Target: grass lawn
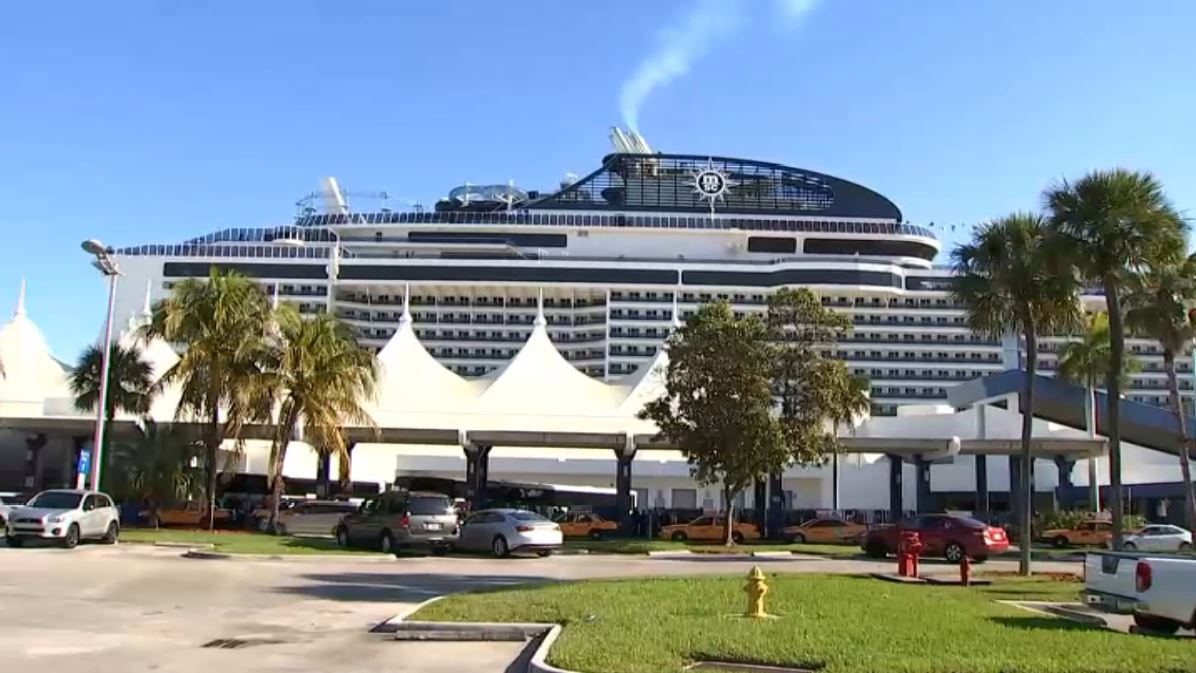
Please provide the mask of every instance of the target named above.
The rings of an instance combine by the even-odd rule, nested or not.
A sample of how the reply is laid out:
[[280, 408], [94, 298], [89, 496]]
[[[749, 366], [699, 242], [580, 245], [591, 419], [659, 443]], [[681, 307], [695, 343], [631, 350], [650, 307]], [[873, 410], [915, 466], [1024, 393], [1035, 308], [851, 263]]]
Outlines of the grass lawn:
[[804, 544], [793, 544], [761, 542], [757, 543], [748, 542], [728, 548], [720, 544], [706, 544], [657, 540], [617, 538], [598, 540], [567, 540], [565, 544], [566, 548], [587, 550], [596, 553], [633, 554], [645, 554], [650, 551], [674, 551], [687, 550], [694, 553], [742, 553], [754, 551], [786, 551], [833, 556], [854, 556], [862, 553], [857, 545]]
[[994, 603], [996, 599], [1076, 600], [1081, 585], [1076, 581], [996, 577], [993, 586], [969, 588], [899, 585], [863, 577], [785, 574], [771, 577], [767, 608], [780, 618], [760, 622], [732, 616], [745, 608], [742, 577], [704, 577], [582, 582], [455, 595], [427, 606], [413, 618], [423, 620], [557, 622], [565, 627], [548, 658], [553, 665], [588, 673], [679, 672], [696, 659], [716, 659], [813, 668], [828, 673], [871, 673], [879, 670], [909, 673], [997, 673], [1162, 672], [1196, 671], [1196, 642], [1119, 634]]
[[140, 543], [169, 542], [214, 545], [213, 551], [236, 554], [300, 555], [305, 554], [352, 554], [375, 553], [369, 550], [345, 549], [339, 548], [333, 539], [277, 536], [247, 531], [215, 531], [163, 528], [158, 530], [150, 529], [121, 529], [120, 538], [121, 543]]

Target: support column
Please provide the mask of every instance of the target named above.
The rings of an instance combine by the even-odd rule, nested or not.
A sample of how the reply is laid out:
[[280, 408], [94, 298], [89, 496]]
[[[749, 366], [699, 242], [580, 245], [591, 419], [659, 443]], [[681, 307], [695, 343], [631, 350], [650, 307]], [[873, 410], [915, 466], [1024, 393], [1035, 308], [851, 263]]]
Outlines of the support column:
[[837, 449], [832, 456], [832, 509], [838, 512], [840, 509], [840, 495], [839, 491], [840, 483], [840, 476], [839, 453]]
[[978, 454], [974, 456], [975, 466], [975, 515], [983, 521], [988, 522], [990, 519], [990, 504], [987, 469], [987, 456], [982, 454]]
[[626, 446], [615, 450], [617, 462], [616, 473], [616, 502], [617, 516], [620, 532], [625, 535], [633, 534], [634, 530], [634, 520], [632, 516], [632, 486], [632, 464], [636, 451], [632, 440], [629, 436]]
[[767, 504], [767, 482], [763, 479], [756, 479], [754, 486], [753, 513], [753, 522], [757, 527], [759, 531], [764, 532], [767, 526], [766, 512]]
[[42, 490], [39, 465], [39, 452], [47, 443], [47, 436], [43, 433], [35, 433], [30, 435], [25, 439], [26, 449], [25, 471], [23, 483], [24, 489], [31, 492]]
[[318, 458], [316, 480], [316, 492], [318, 497], [323, 498], [330, 497], [331, 454], [326, 451], [319, 453]]
[[917, 484], [917, 496], [916, 509], [918, 513], [928, 513], [932, 511], [931, 504], [930, 463], [919, 456], [915, 461]]
[[1058, 479], [1056, 491], [1056, 501], [1058, 509], [1066, 509], [1071, 502], [1071, 493], [1073, 484], [1072, 477], [1072, 472], [1074, 465], [1074, 461], [1070, 460], [1063, 456], [1055, 456], [1054, 461], [1056, 465], [1058, 473]]
[[888, 454], [890, 469], [889, 486], [890, 508], [890, 516], [893, 523], [900, 521], [903, 516], [903, 459], [898, 455]]
[[1012, 521], [1017, 522], [1021, 521], [1020, 513], [1022, 500], [1020, 479], [1021, 457], [1016, 455], [1012, 455], [1008, 457], [1009, 476], [1008, 503], [1008, 510], [1012, 516]]
[[784, 498], [782, 473], [776, 472], [768, 475], [768, 490], [767, 535], [768, 539], [776, 539], [780, 537], [780, 531], [784, 526]]
[[472, 510], [484, 508], [486, 501], [488, 477], [488, 458], [492, 447], [487, 445], [470, 444], [463, 446], [466, 456], [466, 499]]

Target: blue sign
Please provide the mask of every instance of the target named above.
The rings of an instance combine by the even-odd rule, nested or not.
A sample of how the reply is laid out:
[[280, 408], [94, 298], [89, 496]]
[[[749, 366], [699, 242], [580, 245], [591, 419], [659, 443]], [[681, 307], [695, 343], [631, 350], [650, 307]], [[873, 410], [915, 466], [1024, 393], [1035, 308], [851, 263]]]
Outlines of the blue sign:
[[79, 453], [77, 464], [77, 475], [89, 475], [91, 462], [91, 449], [81, 449]]

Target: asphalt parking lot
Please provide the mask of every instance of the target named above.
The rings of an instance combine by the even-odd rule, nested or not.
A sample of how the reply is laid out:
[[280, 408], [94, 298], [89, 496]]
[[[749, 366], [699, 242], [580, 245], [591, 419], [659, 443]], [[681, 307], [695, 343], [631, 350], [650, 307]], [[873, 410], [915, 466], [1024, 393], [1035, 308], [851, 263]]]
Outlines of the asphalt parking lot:
[[[433, 596], [481, 588], [536, 582], [606, 577], [708, 573], [744, 574], [756, 563], [773, 572], [866, 572], [891, 569], [893, 563], [808, 557], [744, 559], [697, 555], [675, 559], [604, 555], [501, 559], [464, 557], [356, 558], [315, 558], [204, 560], [182, 558], [180, 549], [127, 544], [118, 546], [84, 545], [72, 551], [53, 548], [11, 549], [0, 546], [0, 671], [155, 671], [220, 673], [335, 670], [339, 673], [391, 671], [504, 671], [521, 649], [513, 643], [399, 643], [368, 630]], [[1078, 564], [1042, 563], [1040, 568], [1079, 570]], [[988, 567], [1007, 570], [1010, 562], [991, 562]]]

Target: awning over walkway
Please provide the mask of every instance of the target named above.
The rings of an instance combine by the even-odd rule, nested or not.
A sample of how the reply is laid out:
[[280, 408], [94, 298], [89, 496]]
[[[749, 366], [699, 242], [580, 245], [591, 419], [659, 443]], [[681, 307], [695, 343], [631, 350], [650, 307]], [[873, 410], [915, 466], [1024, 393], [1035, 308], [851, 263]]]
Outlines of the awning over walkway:
[[[1124, 441], [1150, 448], [1180, 455], [1181, 437], [1176, 419], [1170, 411], [1160, 407], [1121, 399], [1120, 404], [1121, 437]], [[1084, 404], [1086, 388], [1044, 376], [1036, 376], [1034, 386], [1035, 400], [1033, 412], [1035, 416], [1078, 429], [1085, 429]], [[1024, 370], [1014, 369], [966, 382], [948, 390], [948, 400], [953, 407], [962, 408], [1014, 394], [1020, 395], [1024, 386]], [[1096, 391], [1097, 433], [1104, 434], [1107, 426], [1108, 398], [1107, 393]], [[1196, 420], [1188, 417], [1187, 428], [1195, 428]]]

